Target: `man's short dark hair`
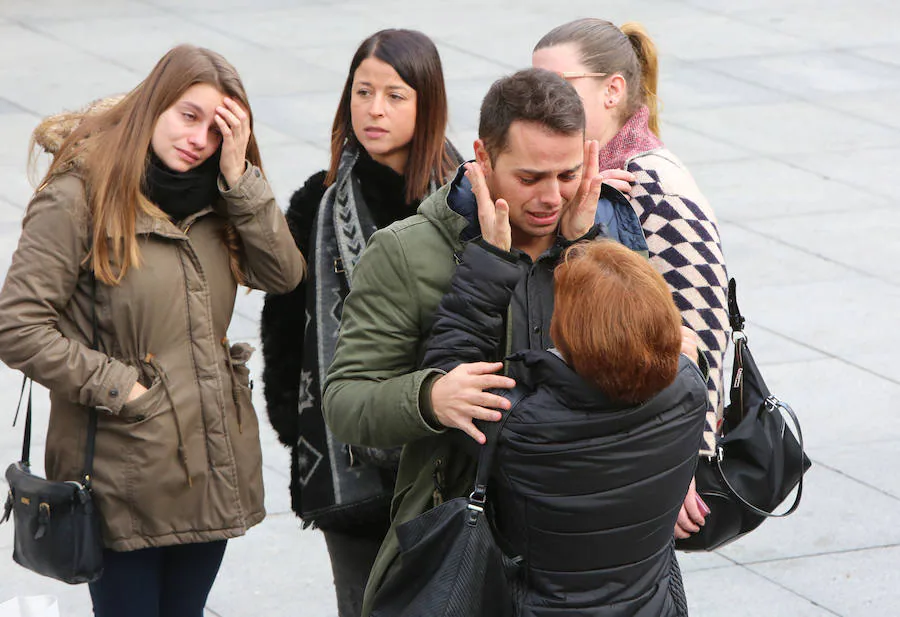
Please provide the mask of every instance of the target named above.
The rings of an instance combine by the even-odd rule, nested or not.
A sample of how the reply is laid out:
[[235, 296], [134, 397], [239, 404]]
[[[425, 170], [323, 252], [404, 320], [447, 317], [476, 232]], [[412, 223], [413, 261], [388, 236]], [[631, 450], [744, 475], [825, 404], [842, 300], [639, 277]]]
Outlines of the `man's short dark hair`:
[[557, 74], [543, 69], [532, 68], [520, 71], [495, 81], [483, 100], [480, 112], [479, 135], [492, 162], [507, 148], [508, 132], [513, 121], [535, 122], [562, 136], [585, 132], [585, 115], [581, 98], [571, 84]]

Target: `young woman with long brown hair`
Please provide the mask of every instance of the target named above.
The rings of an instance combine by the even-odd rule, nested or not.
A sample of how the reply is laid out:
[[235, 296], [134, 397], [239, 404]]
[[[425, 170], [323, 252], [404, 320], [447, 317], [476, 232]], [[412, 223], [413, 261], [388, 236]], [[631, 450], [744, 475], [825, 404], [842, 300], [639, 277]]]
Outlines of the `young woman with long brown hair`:
[[[574, 86], [584, 101], [587, 124], [586, 136], [600, 143], [599, 164], [606, 174], [619, 180], [628, 177], [633, 183], [626, 195], [639, 219], [646, 240], [651, 264], [662, 274], [670, 288], [684, 324], [698, 336], [702, 353], [709, 366], [708, 385], [710, 404], [701, 452], [710, 456], [714, 451], [715, 433], [723, 408], [723, 364], [727, 341], [727, 276], [717, 221], [712, 209], [686, 167], [661, 141], [658, 111], [658, 56], [656, 46], [642, 25], [632, 21], [619, 27], [602, 19], [584, 18], [558, 26], [545, 35], [533, 49], [533, 66], [558, 72]], [[674, 532], [680, 539], [698, 530], [709, 510], [691, 487]]]
[[314, 175], [293, 195], [287, 216], [294, 238], [310, 264], [311, 278], [288, 295], [267, 295], [262, 315], [265, 394], [269, 417], [283, 444], [292, 449], [291, 492], [293, 510], [305, 523], [323, 529], [331, 560], [340, 617], [358, 617], [370, 568], [387, 531], [399, 453], [346, 445], [334, 438], [325, 426], [321, 404], [322, 384], [335, 350], [342, 304], [352, 284], [353, 269], [372, 232], [414, 214], [420, 201], [451, 177], [461, 159], [445, 137], [448, 111], [441, 61], [434, 43], [421, 32], [409, 30], [382, 30], [365, 39], [354, 54], [333, 123], [330, 167]]
[[142, 83], [119, 101], [89, 112], [52, 117], [36, 129], [35, 141], [54, 154], [53, 162], [26, 210], [22, 234], [0, 297], [0, 359], [50, 389], [51, 408], [46, 447], [46, 473], [53, 480], [80, 479], [90, 407], [99, 409], [92, 486], [103, 521], [105, 574], [89, 587], [97, 617], [200, 617], [229, 539], [241, 535], [264, 518], [260, 441], [246, 364], [252, 349], [242, 343], [231, 345], [226, 337], [239, 284], [274, 292], [291, 290], [304, 275], [304, 263], [262, 172], [249, 102], [237, 72], [220, 54], [184, 44], [167, 52]]

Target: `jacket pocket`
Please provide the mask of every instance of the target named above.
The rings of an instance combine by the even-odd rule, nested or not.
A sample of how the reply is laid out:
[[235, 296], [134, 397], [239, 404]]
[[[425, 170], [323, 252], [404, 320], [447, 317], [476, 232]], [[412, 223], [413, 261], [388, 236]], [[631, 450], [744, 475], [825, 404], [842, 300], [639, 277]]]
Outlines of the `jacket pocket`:
[[182, 446], [183, 439], [174, 407], [166, 388], [165, 376], [160, 368], [146, 364], [141, 368], [150, 382], [148, 390], [136, 399], [124, 405], [119, 415], [103, 418], [98, 426], [95, 477], [107, 479], [102, 483], [95, 483], [95, 491], [107, 508], [101, 508], [111, 540], [160, 536], [190, 528], [186, 522], [200, 505], [198, 491], [191, 491], [189, 474], [182, 460]]
[[137, 398], [124, 404], [121, 409], [118, 415], [120, 419], [126, 422], [133, 423], [141, 422], [150, 419], [167, 410], [169, 406], [161, 379], [157, 376], [146, 391]]
[[259, 436], [259, 425], [252, 401], [252, 384], [248, 362], [254, 350], [249, 344], [241, 342], [231, 345], [226, 338], [222, 342], [226, 354], [232, 387], [231, 397], [234, 405], [234, 413], [228, 418], [229, 432], [234, 454], [234, 461], [238, 476], [240, 496], [245, 514], [251, 517], [261, 516], [264, 511], [264, 492], [262, 474], [262, 457]]

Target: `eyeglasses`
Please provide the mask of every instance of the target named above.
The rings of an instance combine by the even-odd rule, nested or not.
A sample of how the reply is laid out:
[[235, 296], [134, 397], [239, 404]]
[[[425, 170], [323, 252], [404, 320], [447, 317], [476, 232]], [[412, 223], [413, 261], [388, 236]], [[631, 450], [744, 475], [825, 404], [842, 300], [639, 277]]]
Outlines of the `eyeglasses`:
[[592, 77], [603, 77], [608, 75], [608, 73], [590, 72], [556, 72], [559, 76], [566, 80], [571, 79], [583, 78]]

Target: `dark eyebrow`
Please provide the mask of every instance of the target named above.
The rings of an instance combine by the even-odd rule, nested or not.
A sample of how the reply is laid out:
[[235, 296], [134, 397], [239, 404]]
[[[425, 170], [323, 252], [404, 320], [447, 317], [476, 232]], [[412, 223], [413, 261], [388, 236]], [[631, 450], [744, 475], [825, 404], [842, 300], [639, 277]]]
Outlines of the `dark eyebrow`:
[[[388, 85], [386, 89], [393, 90], [412, 90], [412, 88], [406, 85]], [[355, 83], [356, 86], [364, 86], [373, 87], [372, 83], [367, 81], [360, 81]]]
[[[519, 168], [515, 170], [516, 173], [523, 174], [531, 175], [537, 177], [542, 177], [546, 176], [551, 175], [551, 172], [544, 170], [535, 170], [523, 168]], [[558, 172], [560, 174], [572, 173], [576, 172], [583, 167], [583, 163], [579, 163], [579, 164], [572, 168]]]

